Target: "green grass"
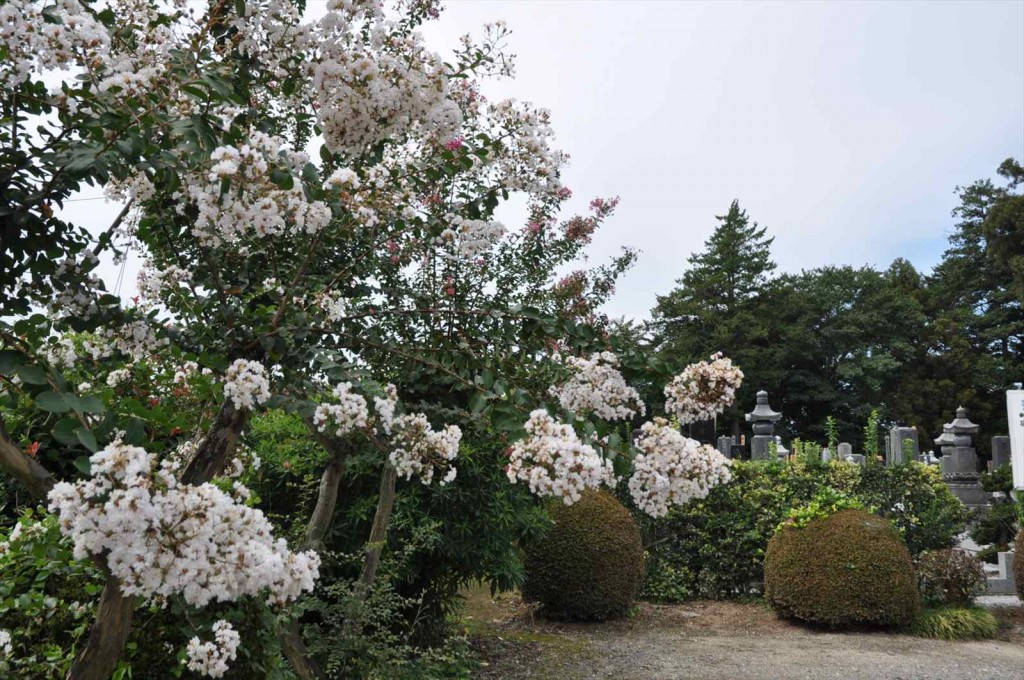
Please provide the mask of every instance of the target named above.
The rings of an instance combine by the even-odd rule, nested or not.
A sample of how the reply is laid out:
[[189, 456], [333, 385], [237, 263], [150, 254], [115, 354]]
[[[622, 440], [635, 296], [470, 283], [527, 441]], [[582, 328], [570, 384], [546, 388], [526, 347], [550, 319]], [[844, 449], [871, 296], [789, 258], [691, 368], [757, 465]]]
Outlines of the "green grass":
[[910, 626], [910, 632], [917, 636], [947, 640], [969, 640], [986, 639], [994, 637], [998, 631], [998, 622], [992, 614], [982, 607], [942, 607], [924, 609]]

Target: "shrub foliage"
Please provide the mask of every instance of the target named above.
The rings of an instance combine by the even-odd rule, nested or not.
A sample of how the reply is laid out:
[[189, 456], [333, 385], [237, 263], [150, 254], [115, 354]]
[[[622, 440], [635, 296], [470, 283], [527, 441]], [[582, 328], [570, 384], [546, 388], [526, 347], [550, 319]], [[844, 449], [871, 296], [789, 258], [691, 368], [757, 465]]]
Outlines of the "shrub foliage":
[[923, 552], [917, 563], [918, 584], [924, 603], [929, 606], [954, 605], [968, 605], [973, 601], [974, 595], [985, 585], [986, 577], [982, 561], [958, 548]]
[[672, 601], [696, 596], [723, 600], [761, 590], [765, 549], [779, 524], [794, 514], [813, 514], [813, 506], [830, 509], [835, 505], [829, 498], [848, 498], [892, 521], [914, 556], [925, 550], [949, 548], [966, 526], [966, 510], [931, 468], [918, 463], [889, 468], [878, 466], [867, 469], [850, 463], [758, 462], [735, 462], [731, 483], [714, 488], [706, 498], [673, 511], [665, 518], [654, 520], [636, 512], [648, 551], [648, 574], [642, 595], [647, 598]]
[[919, 611], [919, 601], [912, 560], [905, 545], [889, 522], [875, 515], [850, 509], [811, 522], [804, 528], [783, 527], [769, 542], [765, 560], [765, 596], [769, 603], [783, 616], [836, 627], [859, 624], [900, 625], [909, 623]]
[[603, 620], [623, 617], [628, 613], [640, 588], [644, 573], [643, 551], [640, 533], [633, 516], [608, 492], [587, 492], [580, 501], [572, 506], [552, 507], [553, 526], [544, 536], [526, 545], [526, 581], [523, 588], [523, 599], [540, 603], [545, 614], [561, 618], [585, 620]]

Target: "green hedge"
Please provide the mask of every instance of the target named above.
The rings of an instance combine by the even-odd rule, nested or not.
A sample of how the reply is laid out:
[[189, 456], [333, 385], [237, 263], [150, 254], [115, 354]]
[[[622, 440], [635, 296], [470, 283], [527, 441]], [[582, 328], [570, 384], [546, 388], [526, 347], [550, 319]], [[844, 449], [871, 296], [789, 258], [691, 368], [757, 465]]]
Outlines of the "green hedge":
[[890, 522], [876, 515], [853, 509], [843, 510], [828, 517], [816, 519], [803, 528], [788, 525], [779, 530], [770, 541], [765, 556], [765, 598], [780, 615], [814, 623], [837, 627], [866, 624], [893, 626], [909, 624], [918, 613], [920, 606], [914, 567], [908, 550]]
[[[635, 510], [648, 555], [648, 572], [640, 597], [661, 601], [677, 601], [694, 597], [726, 599], [762, 590], [764, 552], [777, 526], [789, 516], [790, 511], [807, 505], [828, 488], [856, 499], [876, 513], [892, 521], [914, 556], [925, 550], [951, 547], [966, 525], [966, 509], [946, 487], [935, 468], [916, 463], [894, 467], [873, 466], [866, 468], [843, 462], [817, 463], [775, 461], [733, 463], [733, 481], [713, 489], [708, 497], [672, 511], [667, 517], [655, 520]], [[628, 504], [628, 493], [620, 495]]]

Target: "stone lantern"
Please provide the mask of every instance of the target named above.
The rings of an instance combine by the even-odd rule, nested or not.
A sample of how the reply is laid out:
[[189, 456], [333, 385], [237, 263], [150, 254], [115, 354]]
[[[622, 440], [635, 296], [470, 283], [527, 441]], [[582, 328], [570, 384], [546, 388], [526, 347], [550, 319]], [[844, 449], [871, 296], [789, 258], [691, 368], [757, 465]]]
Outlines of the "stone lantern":
[[968, 419], [966, 409], [961, 406], [956, 410], [956, 418], [950, 423], [944, 425], [943, 434], [935, 440], [935, 444], [940, 447], [941, 457], [940, 467], [944, 480], [956, 496], [968, 507], [981, 507], [989, 504], [989, 495], [982, 490], [978, 470], [978, 458], [972, 445], [972, 436], [978, 432], [979, 426]]
[[745, 415], [746, 421], [752, 424], [753, 436], [751, 442], [751, 460], [766, 460], [770, 458], [769, 449], [770, 443], [774, 441], [774, 427], [776, 422], [782, 418], [781, 414], [772, 410], [768, 404], [768, 395], [766, 391], [762, 390], [756, 394], [756, 405], [753, 411]]

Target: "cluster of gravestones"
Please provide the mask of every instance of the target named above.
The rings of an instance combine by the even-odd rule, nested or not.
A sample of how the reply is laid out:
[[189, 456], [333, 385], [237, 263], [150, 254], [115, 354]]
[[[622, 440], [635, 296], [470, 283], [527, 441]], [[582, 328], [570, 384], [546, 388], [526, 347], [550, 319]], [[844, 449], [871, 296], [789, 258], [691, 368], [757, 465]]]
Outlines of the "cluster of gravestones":
[[[967, 507], [982, 507], [990, 504], [990, 496], [981, 489], [978, 457], [971, 442], [980, 427], [968, 419], [966, 409], [959, 407], [953, 421], [945, 425], [943, 433], [935, 442], [940, 455], [936, 456], [932, 451], [921, 452], [916, 427], [893, 427], [884, 439], [886, 465], [899, 465], [911, 460], [939, 466], [944, 480]], [[789, 452], [774, 433], [775, 425], [783, 415], [769, 407], [767, 391], [757, 392], [755, 408], [745, 416], [752, 430], [748, 451], [745, 439], [740, 441], [731, 436], [719, 436], [716, 443], [719, 451], [728, 458], [748, 458], [754, 460], [767, 460], [773, 457], [785, 458]], [[992, 438], [992, 469], [1010, 463], [1010, 439], [1006, 435]], [[865, 465], [866, 460], [864, 454], [854, 454], [850, 443], [844, 442], [838, 444], [834, 456], [838, 459]], [[828, 449], [822, 449], [821, 456], [823, 461], [829, 460], [834, 454]]]

